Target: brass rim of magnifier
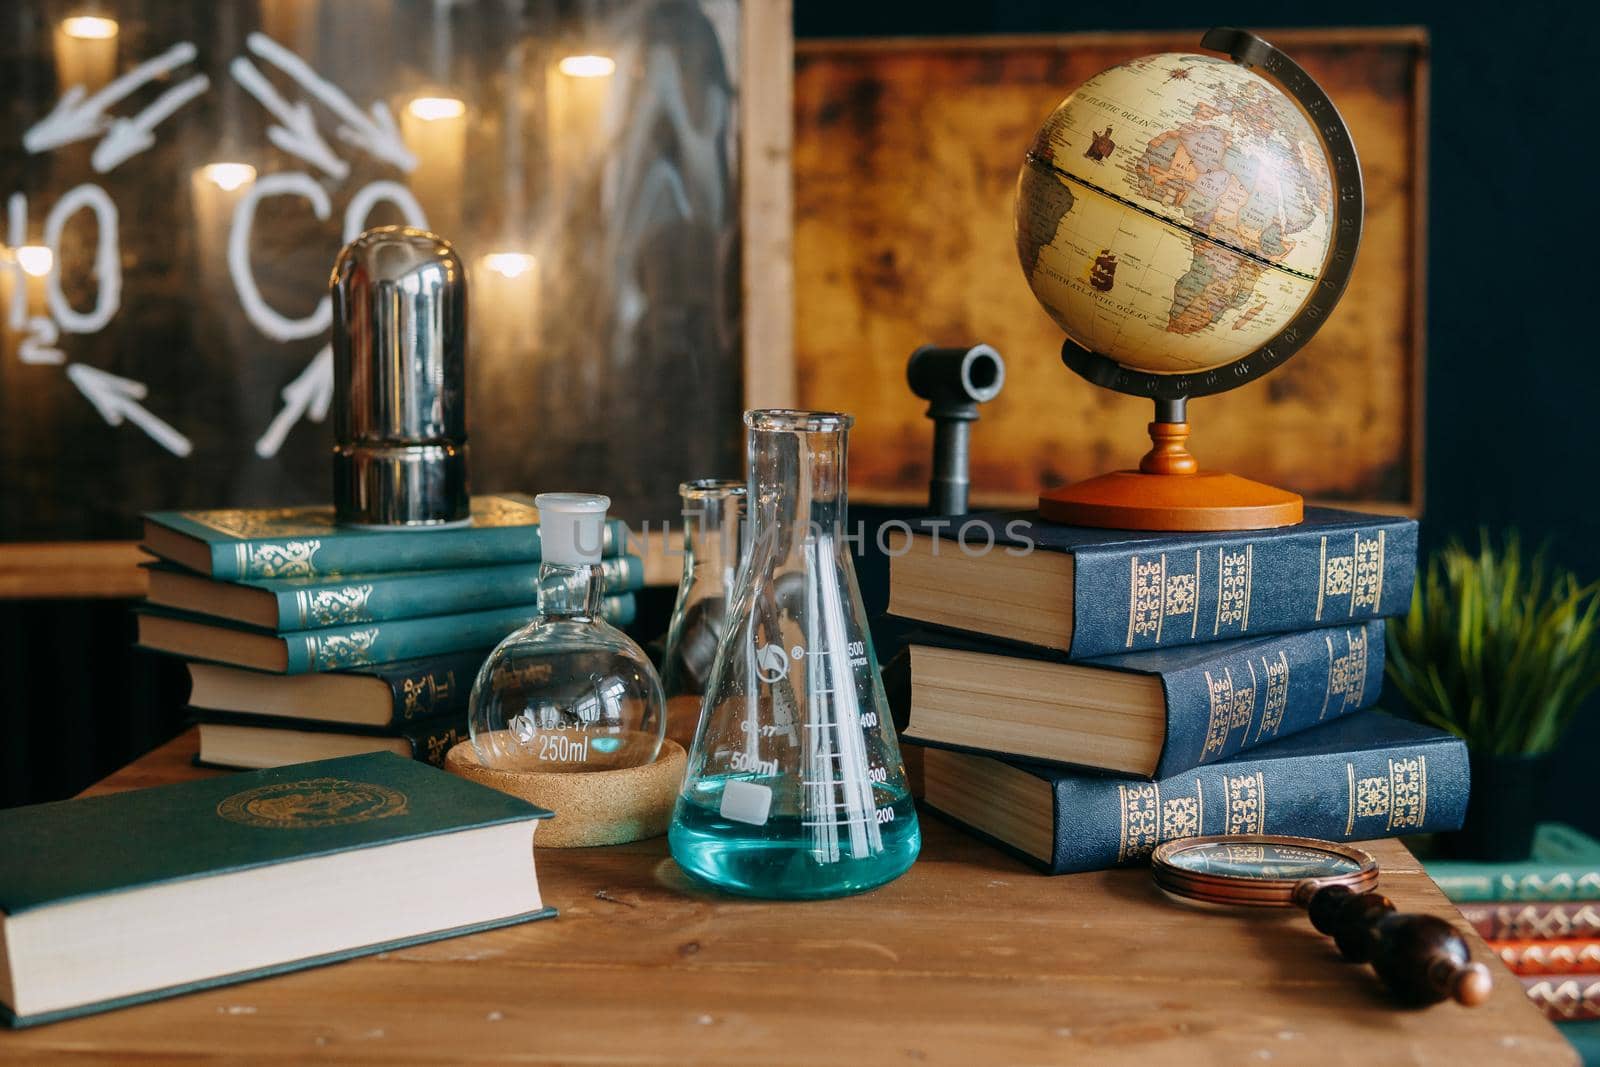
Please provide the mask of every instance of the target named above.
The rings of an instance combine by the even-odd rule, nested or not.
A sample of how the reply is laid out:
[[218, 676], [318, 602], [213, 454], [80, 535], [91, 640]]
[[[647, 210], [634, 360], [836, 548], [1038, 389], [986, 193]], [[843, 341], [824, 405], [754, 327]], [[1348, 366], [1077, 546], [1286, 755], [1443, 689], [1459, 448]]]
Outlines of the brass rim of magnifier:
[[[1152, 856], [1152, 872], [1157, 885], [1171, 893], [1208, 903], [1260, 907], [1290, 907], [1296, 904], [1295, 889], [1308, 881], [1318, 888], [1336, 885], [1344, 886], [1357, 893], [1371, 890], [1379, 879], [1377, 860], [1367, 852], [1353, 847], [1311, 838], [1269, 835], [1211, 835], [1170, 841], [1157, 847]], [[1268, 879], [1203, 873], [1184, 869], [1174, 864], [1174, 858], [1186, 851], [1218, 844], [1241, 846], [1266, 845], [1293, 847], [1334, 855], [1357, 863], [1357, 870], [1337, 875]]]

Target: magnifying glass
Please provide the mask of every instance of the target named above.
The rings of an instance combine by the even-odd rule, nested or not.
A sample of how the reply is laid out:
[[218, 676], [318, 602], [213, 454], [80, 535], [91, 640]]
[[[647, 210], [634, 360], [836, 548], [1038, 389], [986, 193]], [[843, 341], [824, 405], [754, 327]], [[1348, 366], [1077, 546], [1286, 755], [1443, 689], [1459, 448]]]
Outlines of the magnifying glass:
[[1380, 873], [1375, 858], [1360, 849], [1313, 839], [1263, 835], [1227, 835], [1178, 839], [1158, 846], [1151, 857], [1155, 884], [1171, 896], [1213, 905], [1282, 908], [1296, 906], [1306, 909], [1316, 930], [1332, 937], [1344, 958], [1370, 964], [1392, 996], [1405, 1004], [1428, 1005], [1450, 998], [1469, 1008], [1485, 1002], [1492, 990], [1492, 977], [1483, 963], [1472, 962], [1467, 943], [1447, 922], [1434, 916], [1398, 913], [1391, 900], [1373, 891]]

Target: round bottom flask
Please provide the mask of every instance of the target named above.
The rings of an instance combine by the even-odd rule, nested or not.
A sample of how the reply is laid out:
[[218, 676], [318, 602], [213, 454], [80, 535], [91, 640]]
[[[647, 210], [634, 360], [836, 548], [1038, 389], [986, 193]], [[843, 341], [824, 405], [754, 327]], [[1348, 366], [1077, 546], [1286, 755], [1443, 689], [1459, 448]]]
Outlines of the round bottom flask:
[[540, 615], [497, 645], [479, 672], [470, 698], [469, 731], [479, 759], [486, 767], [511, 772], [589, 772], [640, 766], [655, 761], [665, 732], [664, 699], [660, 679], [641, 647], [599, 616], [603, 587], [600, 563], [608, 497], [588, 494], [548, 493], [538, 495], [542, 557], [539, 585]]

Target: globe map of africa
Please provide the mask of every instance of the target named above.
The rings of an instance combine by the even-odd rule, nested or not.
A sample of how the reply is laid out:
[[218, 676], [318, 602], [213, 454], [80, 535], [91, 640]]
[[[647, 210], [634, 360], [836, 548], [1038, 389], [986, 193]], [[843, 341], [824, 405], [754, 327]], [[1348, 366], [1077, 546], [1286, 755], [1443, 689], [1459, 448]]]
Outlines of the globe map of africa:
[[1016, 245], [1031, 290], [1053, 319], [1077, 343], [1129, 367], [1155, 374], [1206, 371], [1251, 354], [1278, 333], [1310, 297], [1329, 249], [1332, 216], [1330, 168], [1322, 143], [1294, 102], [1265, 79], [1226, 59], [1164, 52], [1107, 69], [1086, 82], [1054, 111], [1038, 133], [1020, 173], [1016, 203]]

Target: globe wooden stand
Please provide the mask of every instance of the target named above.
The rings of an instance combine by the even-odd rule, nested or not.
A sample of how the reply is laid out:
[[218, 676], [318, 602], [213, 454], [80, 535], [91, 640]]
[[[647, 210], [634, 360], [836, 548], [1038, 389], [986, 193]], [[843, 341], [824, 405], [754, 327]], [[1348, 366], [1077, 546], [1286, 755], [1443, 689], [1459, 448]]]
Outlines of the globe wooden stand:
[[1043, 493], [1039, 503], [1040, 516], [1048, 521], [1102, 528], [1161, 531], [1219, 531], [1265, 529], [1299, 524], [1303, 518], [1303, 500], [1299, 495], [1227, 473], [1202, 472], [1186, 444], [1190, 431], [1187, 421], [1153, 421], [1148, 426], [1153, 448], [1142, 458], [1138, 471], [1117, 471]]

